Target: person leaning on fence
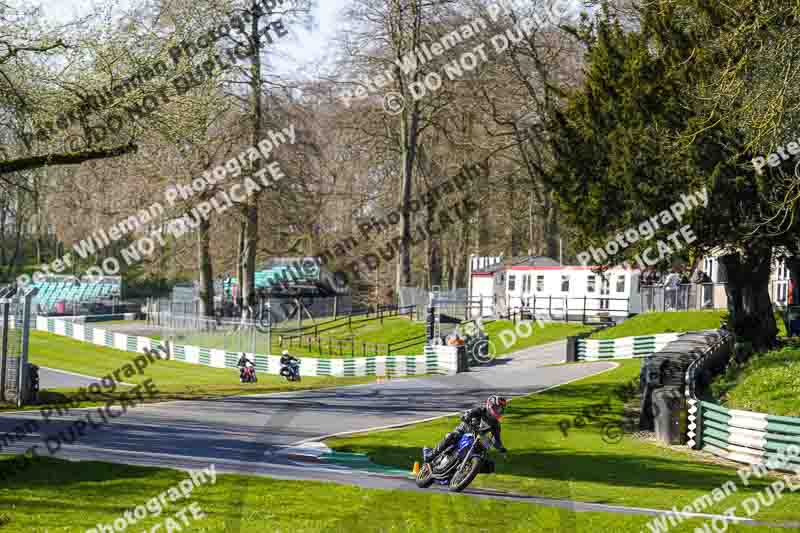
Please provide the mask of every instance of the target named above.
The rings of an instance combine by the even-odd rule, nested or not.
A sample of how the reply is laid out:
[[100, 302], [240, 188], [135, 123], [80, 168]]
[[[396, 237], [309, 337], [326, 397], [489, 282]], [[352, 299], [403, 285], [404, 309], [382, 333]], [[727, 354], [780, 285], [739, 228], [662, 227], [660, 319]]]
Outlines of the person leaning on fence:
[[709, 277], [702, 269], [698, 269], [696, 273], [695, 272], [694, 280], [693, 280], [695, 284], [699, 284], [710, 283], [711, 281]]

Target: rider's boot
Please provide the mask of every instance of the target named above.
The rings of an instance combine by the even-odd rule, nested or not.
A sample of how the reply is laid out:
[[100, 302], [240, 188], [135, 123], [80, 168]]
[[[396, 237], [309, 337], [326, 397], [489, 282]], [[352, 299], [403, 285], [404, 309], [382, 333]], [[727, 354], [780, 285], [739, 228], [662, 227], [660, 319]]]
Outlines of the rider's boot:
[[[426, 462], [431, 462], [437, 458], [441, 453], [451, 445], [452, 438], [450, 433], [432, 450], [428, 448], [423, 450], [423, 457]], [[426, 449], [428, 453], [427, 459], [425, 456]]]

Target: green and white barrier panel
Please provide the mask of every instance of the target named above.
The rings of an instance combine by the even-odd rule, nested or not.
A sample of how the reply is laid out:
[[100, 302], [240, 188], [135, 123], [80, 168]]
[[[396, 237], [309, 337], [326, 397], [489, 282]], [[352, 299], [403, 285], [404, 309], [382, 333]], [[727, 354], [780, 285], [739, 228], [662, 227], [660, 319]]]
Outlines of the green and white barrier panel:
[[668, 333], [645, 336], [638, 336], [607, 340], [577, 339], [577, 360], [592, 360], [621, 359], [647, 357], [661, 350], [668, 344], [678, 339], [683, 333]]
[[[457, 348], [450, 346], [426, 346], [423, 355], [402, 355], [329, 359], [306, 357], [299, 357], [301, 376], [324, 376], [345, 377], [374, 376], [399, 377], [432, 374], [448, 375], [458, 373]], [[219, 368], [235, 368], [242, 352], [231, 352], [225, 350], [165, 343], [146, 337], [135, 336], [94, 327], [92, 323], [80, 324], [67, 320], [45, 317], [37, 317], [36, 329], [78, 340], [130, 352], [142, 353], [146, 350], [164, 348], [173, 360]], [[246, 353], [247, 357], [254, 362], [258, 373], [278, 375], [280, 371], [280, 356]]]
[[[800, 446], [800, 418], [773, 415], [726, 408], [710, 402], [688, 398], [689, 407], [688, 444], [691, 448], [705, 451], [722, 458], [741, 463], [756, 465], [778, 460], [779, 455], [789, 457], [785, 452], [786, 448], [791, 445]], [[800, 458], [794, 456], [789, 460], [792, 465], [800, 467]]]

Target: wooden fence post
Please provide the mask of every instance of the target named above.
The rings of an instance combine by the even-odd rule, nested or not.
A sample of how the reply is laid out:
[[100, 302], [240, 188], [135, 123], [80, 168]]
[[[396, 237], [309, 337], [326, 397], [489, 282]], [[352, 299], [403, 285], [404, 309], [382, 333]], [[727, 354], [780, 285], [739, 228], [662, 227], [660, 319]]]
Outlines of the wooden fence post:
[[586, 295], [584, 295], [583, 300], [583, 322], [585, 325], [586, 321], [586, 299], [587, 301]]

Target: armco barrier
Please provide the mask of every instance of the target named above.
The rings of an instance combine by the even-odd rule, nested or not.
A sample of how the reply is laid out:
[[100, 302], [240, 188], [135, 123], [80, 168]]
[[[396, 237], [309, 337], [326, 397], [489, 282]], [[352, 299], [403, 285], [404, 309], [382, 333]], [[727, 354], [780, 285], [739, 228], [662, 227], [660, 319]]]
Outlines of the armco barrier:
[[[307, 357], [299, 357], [301, 376], [377, 376], [398, 377], [431, 374], [456, 374], [458, 367], [456, 346], [426, 346], [423, 355], [404, 355], [327, 359]], [[161, 342], [150, 338], [109, 331], [96, 327], [91, 323], [83, 324], [57, 318], [37, 317], [36, 329], [75, 339], [125, 351], [142, 353], [145, 349], [156, 349], [162, 346]], [[241, 353], [200, 347], [170, 344], [163, 346], [174, 360], [218, 368], [235, 368]], [[248, 358], [255, 363], [257, 373], [278, 375], [280, 370], [280, 356], [247, 353]]]
[[663, 349], [668, 344], [677, 339], [685, 333], [669, 333], [653, 335], [628, 337], [608, 340], [577, 339], [577, 360], [596, 360], [617, 359], [646, 357]]
[[754, 465], [764, 464], [774, 460], [777, 465], [782, 463], [784, 456], [790, 458], [787, 465], [800, 467], [800, 459], [784, 452], [791, 445], [800, 445], [800, 418], [774, 415], [727, 408], [702, 399], [703, 392], [714, 376], [724, 371], [727, 362], [733, 352], [733, 335], [725, 330], [721, 330], [722, 335], [717, 343], [691, 364], [686, 372], [686, 393], [688, 405], [688, 446], [736, 462]]
[[644, 358], [640, 374], [642, 394], [640, 429], [655, 431], [657, 440], [667, 444], [685, 444], [689, 429], [687, 393], [688, 376], [694, 375], [688, 371], [696, 366], [697, 361], [715, 361], [719, 358], [724, 358], [729, 346], [730, 333], [722, 330], [707, 330], [682, 334], [652, 355]]
[[790, 464], [800, 467], [800, 458], [784, 452], [789, 445], [800, 445], [800, 418], [779, 416], [725, 408], [714, 403], [691, 398], [689, 402], [690, 439], [688, 445], [695, 449], [706, 451], [720, 457], [737, 462], [749, 464], [762, 464], [777, 458], [782, 449], [786, 457], [791, 457]]

